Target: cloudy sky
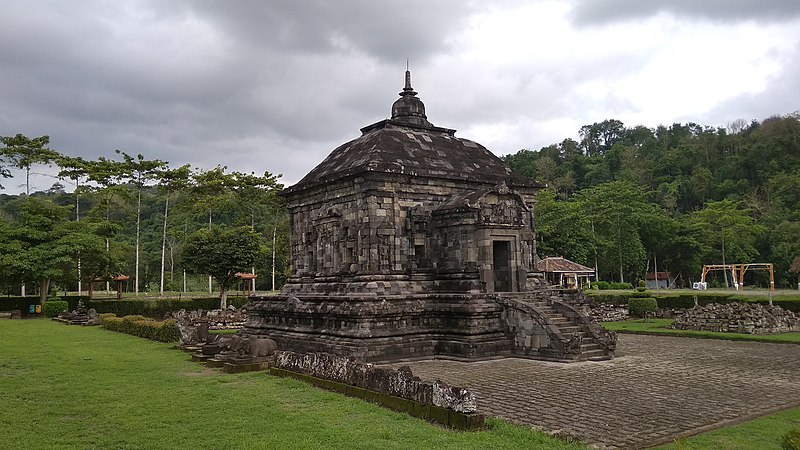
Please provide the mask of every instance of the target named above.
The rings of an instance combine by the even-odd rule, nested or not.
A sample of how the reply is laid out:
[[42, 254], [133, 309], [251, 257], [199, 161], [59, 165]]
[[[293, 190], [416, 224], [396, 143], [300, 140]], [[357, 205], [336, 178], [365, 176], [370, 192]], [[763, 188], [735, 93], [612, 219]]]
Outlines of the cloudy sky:
[[[800, 109], [800, 0], [589, 0], [517, 1], [272, 0], [202, 1], [0, 0], [0, 135], [51, 135], [51, 148], [71, 156], [114, 157], [114, 149], [201, 168], [227, 165], [231, 170], [280, 173], [284, 184], [294, 184], [337, 146], [360, 135], [359, 128], [388, 117], [403, 83], [406, 60], [410, 60], [414, 86], [427, 106], [428, 119], [436, 125], [459, 130], [456, 135], [480, 142], [498, 155], [539, 148], [577, 135], [580, 126], [615, 117], [630, 126], [693, 122], [712, 126], [791, 113]], [[33, 188], [47, 189], [55, 180], [38, 176]], [[7, 193], [18, 191], [21, 180], [3, 181]]]

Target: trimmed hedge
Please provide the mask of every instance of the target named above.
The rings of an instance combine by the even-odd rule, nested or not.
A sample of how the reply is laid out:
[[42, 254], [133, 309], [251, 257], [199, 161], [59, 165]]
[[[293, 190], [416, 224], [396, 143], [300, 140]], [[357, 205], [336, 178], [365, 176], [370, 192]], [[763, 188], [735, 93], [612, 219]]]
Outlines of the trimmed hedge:
[[68, 302], [59, 300], [47, 300], [42, 306], [42, 313], [47, 317], [53, 318], [57, 316], [63, 312], [68, 310]]
[[600, 281], [592, 282], [592, 287], [596, 287], [599, 290], [620, 290], [631, 289], [634, 287], [630, 283], [612, 282]]
[[630, 315], [637, 317], [646, 317], [646, 313], [655, 311], [658, 307], [656, 299], [651, 297], [638, 297], [634, 298], [630, 298], [628, 302], [628, 307]]
[[171, 319], [160, 321], [153, 320], [140, 315], [129, 315], [120, 318], [113, 314], [103, 314], [101, 320], [101, 326], [106, 329], [162, 342], [174, 342], [180, 340], [180, 334], [176, 324], [175, 320]]
[[[0, 311], [20, 310], [23, 316], [33, 315], [29, 313], [29, 306], [39, 304], [39, 296], [6, 296], [4, 297], [0, 297]], [[71, 296], [66, 298], [54, 297], [59, 300], [67, 301], [69, 305], [68, 309], [72, 310], [76, 309], [78, 300], [83, 299], [85, 305], [89, 297], [85, 296]], [[43, 312], [44, 310], [44, 304], [52, 300], [47, 300], [43, 305]]]
[[[73, 310], [77, 308], [78, 301], [82, 300], [87, 309], [93, 308], [99, 313], [113, 313], [119, 316], [138, 314], [157, 316], [162, 316], [166, 313], [182, 309], [193, 310], [201, 309], [206, 310], [219, 309], [219, 298], [215, 297], [147, 299], [126, 299], [122, 300], [108, 299], [98, 299], [90, 300], [86, 295], [76, 296], [60, 296], [56, 299], [68, 302], [68, 310]], [[0, 311], [20, 310], [23, 315], [27, 315], [30, 305], [40, 304], [38, 296], [12, 296], [10, 297], [0, 297]], [[235, 296], [228, 296], [228, 304], [240, 308], [249, 301], [247, 297]]]
[[[695, 297], [697, 297], [697, 303], [701, 306], [713, 303], [725, 304], [735, 302], [747, 302], [768, 305], [769, 299], [765, 296], [750, 296], [733, 293], [707, 292], [699, 291], [695, 294], [684, 293], [656, 292], [650, 291], [647, 295], [655, 298], [660, 309], [686, 309], [695, 307]], [[629, 300], [641, 294], [635, 291], [627, 292], [604, 293], [595, 291], [586, 291], [585, 294], [599, 303], [618, 305], [628, 304]], [[789, 295], [773, 296], [773, 304], [787, 310], [800, 314], [800, 296]]]

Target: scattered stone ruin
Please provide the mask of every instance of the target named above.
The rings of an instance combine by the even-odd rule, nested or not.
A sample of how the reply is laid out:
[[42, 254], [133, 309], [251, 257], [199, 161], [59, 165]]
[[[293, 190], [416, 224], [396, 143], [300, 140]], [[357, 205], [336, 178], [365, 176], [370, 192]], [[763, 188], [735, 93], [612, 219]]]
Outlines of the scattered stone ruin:
[[247, 312], [245, 308], [237, 309], [231, 305], [225, 309], [203, 310], [201, 309], [188, 311], [184, 309], [170, 313], [168, 318], [173, 318], [177, 322], [193, 326], [197, 326], [202, 323], [206, 325], [209, 330], [221, 330], [242, 329], [247, 319]]
[[469, 390], [457, 387], [452, 387], [439, 380], [432, 383], [423, 382], [418, 377], [414, 377], [410, 367], [402, 366], [397, 369], [379, 368], [367, 363], [361, 363], [352, 358], [317, 353], [303, 354], [287, 351], [278, 351], [275, 367], [345, 384], [426, 404], [430, 404], [462, 413], [474, 413], [477, 409], [474, 394]]
[[689, 309], [675, 319], [670, 327], [675, 329], [752, 334], [768, 334], [800, 331], [800, 319], [791, 311], [785, 310], [778, 306], [772, 306], [753, 303], [742, 303], [719, 304], [714, 303]]
[[0, 319], [21, 319], [22, 315], [20, 310], [14, 310], [10, 311], [0, 311]]
[[95, 309], [87, 309], [82, 300], [79, 300], [76, 309], [72, 311], [65, 311], [52, 319], [54, 320], [73, 325], [80, 325], [93, 326], [101, 324], [101, 318]]
[[597, 302], [589, 307], [588, 314], [597, 322], [612, 322], [628, 320], [630, 315], [627, 305], [617, 305], [609, 303], [603, 303]]
[[567, 361], [612, 357], [615, 335], [604, 333], [570, 302], [585, 302], [585, 297], [576, 290], [546, 290], [546, 280], [536, 269], [534, 196], [540, 186], [512, 172], [502, 161], [477, 142], [455, 137], [455, 130], [434, 126], [427, 118], [424, 105], [411, 86], [411, 76], [407, 70], [405, 86], [391, 108], [392, 116], [361, 129], [361, 136], [340, 146], [299, 182], [282, 192], [291, 216], [291, 275], [280, 296], [251, 297], [244, 334], [270, 336], [281, 349], [302, 352], [326, 352], [367, 361], [384, 361], [437, 356], [472, 359], [511, 355]]
[[[191, 340], [184, 341], [184, 331], [181, 329], [181, 344], [178, 348], [194, 353], [191, 360], [203, 363], [210, 367], [219, 367], [230, 373], [264, 370], [272, 366], [275, 361], [276, 343], [271, 339], [258, 336], [236, 334], [208, 334], [206, 326], [202, 324], [196, 328], [200, 330], [197, 335], [193, 335]], [[199, 341], [194, 341], [194, 338], [203, 338]]]

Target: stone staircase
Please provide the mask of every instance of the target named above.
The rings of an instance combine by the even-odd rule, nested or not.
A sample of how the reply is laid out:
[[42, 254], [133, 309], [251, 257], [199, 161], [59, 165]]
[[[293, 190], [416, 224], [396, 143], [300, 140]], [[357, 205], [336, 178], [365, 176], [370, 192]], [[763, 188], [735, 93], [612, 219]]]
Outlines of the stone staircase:
[[508, 333], [513, 342], [512, 353], [516, 356], [555, 361], [567, 362], [591, 360], [606, 360], [613, 357], [616, 341], [616, 335], [603, 329], [597, 324], [593, 323], [577, 304], [586, 299], [579, 291], [569, 290], [541, 290], [531, 292], [498, 294], [498, 301], [504, 308], [504, 317]]

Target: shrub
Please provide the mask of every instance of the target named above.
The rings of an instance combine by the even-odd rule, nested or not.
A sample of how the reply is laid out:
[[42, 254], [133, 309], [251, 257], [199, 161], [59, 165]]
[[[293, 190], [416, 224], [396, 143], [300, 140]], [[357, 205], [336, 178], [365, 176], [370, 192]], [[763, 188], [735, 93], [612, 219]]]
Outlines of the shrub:
[[605, 281], [596, 281], [592, 283], [592, 286], [597, 288], [599, 290], [608, 290], [609, 288], [609, 283]]
[[800, 450], [800, 429], [793, 429], [788, 432], [782, 437], [781, 442], [781, 448], [785, 450]]
[[596, 302], [601, 303], [617, 305], [622, 305], [627, 304], [628, 297], [633, 293], [629, 292], [617, 292], [611, 293], [599, 291], [588, 291], [584, 293]]
[[171, 319], [160, 321], [153, 320], [140, 315], [131, 315], [120, 318], [112, 314], [103, 314], [101, 317], [101, 325], [108, 330], [120, 332], [162, 342], [170, 342], [179, 341], [180, 335], [175, 320]]
[[646, 313], [655, 311], [658, 307], [656, 299], [651, 297], [641, 298], [635, 298], [631, 297], [633, 298], [629, 298], [628, 303], [629, 312], [632, 316], [639, 317], [645, 317]]
[[42, 313], [47, 317], [55, 317], [63, 312], [68, 310], [68, 304], [66, 301], [54, 300], [49, 300], [44, 302], [42, 306]]

